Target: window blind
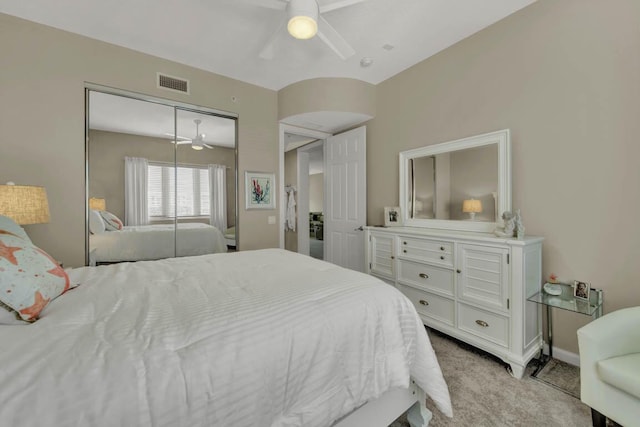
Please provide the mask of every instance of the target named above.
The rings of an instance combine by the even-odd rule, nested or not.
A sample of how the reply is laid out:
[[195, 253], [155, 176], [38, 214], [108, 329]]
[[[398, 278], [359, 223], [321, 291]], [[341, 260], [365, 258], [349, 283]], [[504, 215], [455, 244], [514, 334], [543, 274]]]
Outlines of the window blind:
[[209, 178], [209, 173], [206, 167], [179, 166], [175, 168], [171, 165], [150, 162], [148, 170], [148, 201], [149, 217], [174, 217], [209, 216], [210, 211]]

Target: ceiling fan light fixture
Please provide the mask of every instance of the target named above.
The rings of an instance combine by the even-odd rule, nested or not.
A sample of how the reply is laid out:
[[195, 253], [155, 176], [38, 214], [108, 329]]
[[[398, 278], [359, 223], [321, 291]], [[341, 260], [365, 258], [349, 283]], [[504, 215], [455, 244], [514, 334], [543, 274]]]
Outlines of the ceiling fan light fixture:
[[191, 148], [198, 151], [203, 149], [204, 147], [204, 141], [203, 143], [204, 134], [200, 134], [199, 131], [199, 126], [201, 122], [201, 120], [199, 119], [195, 119], [194, 122], [196, 125], [196, 138], [194, 138], [191, 142]]
[[198, 151], [203, 149], [204, 147], [204, 145], [202, 140], [199, 136], [198, 138], [194, 139], [191, 144], [192, 149], [193, 149]]
[[288, 31], [294, 38], [306, 40], [315, 36], [318, 30], [317, 19], [318, 21], [318, 6], [315, 0], [290, 0], [287, 7], [288, 7], [289, 20], [287, 26]]

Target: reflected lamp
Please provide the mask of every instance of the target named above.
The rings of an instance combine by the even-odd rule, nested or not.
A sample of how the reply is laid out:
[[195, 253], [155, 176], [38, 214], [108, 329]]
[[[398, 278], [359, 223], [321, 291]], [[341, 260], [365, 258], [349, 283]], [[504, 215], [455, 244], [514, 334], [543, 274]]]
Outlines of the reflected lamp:
[[93, 197], [89, 199], [89, 208], [92, 210], [102, 211], [106, 211], [106, 202], [104, 198], [95, 198]]
[[50, 213], [46, 191], [45, 187], [16, 185], [12, 183], [8, 183], [5, 185], [0, 185], [0, 214], [11, 218], [18, 224], [23, 225], [49, 223], [50, 218]]
[[463, 205], [462, 210], [465, 213], [469, 213], [470, 217], [470, 220], [475, 220], [475, 214], [482, 212], [482, 204], [480, 200], [474, 199], [468, 199], [463, 201]]

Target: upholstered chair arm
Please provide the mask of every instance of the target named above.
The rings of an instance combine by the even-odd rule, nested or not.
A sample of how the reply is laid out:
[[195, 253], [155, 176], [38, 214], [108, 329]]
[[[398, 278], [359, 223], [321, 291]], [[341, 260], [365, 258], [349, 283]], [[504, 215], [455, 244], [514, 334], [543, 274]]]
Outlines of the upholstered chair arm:
[[584, 360], [590, 359], [596, 361], [632, 353], [640, 353], [640, 307], [634, 307], [614, 311], [592, 322], [578, 330], [578, 335], [581, 363], [582, 366]]
[[620, 310], [610, 313], [577, 330], [580, 356], [581, 390], [581, 400], [592, 408], [602, 411], [610, 404], [609, 400], [616, 398], [607, 391], [607, 387], [603, 387], [597, 371], [597, 361], [633, 353], [640, 353], [640, 307], [634, 307]]

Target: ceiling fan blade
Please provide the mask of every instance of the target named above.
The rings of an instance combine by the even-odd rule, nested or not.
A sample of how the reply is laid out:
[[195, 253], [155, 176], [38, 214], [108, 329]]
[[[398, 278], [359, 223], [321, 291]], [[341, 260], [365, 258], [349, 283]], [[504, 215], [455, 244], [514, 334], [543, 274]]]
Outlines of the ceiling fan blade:
[[319, 16], [318, 19], [318, 37], [326, 43], [341, 59], [345, 60], [354, 55], [355, 51], [342, 37], [323, 17]]
[[242, 3], [248, 4], [265, 8], [273, 9], [278, 10], [282, 10], [286, 9], [288, 1], [282, 0], [236, 0]]
[[324, 13], [339, 9], [346, 7], [363, 2], [368, 0], [336, 0], [319, 6], [319, 12]]
[[274, 57], [274, 51], [275, 45], [277, 38], [281, 35], [283, 28], [287, 22], [286, 16], [280, 23], [277, 28], [268, 40], [267, 42], [260, 52], [259, 57], [266, 60], [272, 60]]

